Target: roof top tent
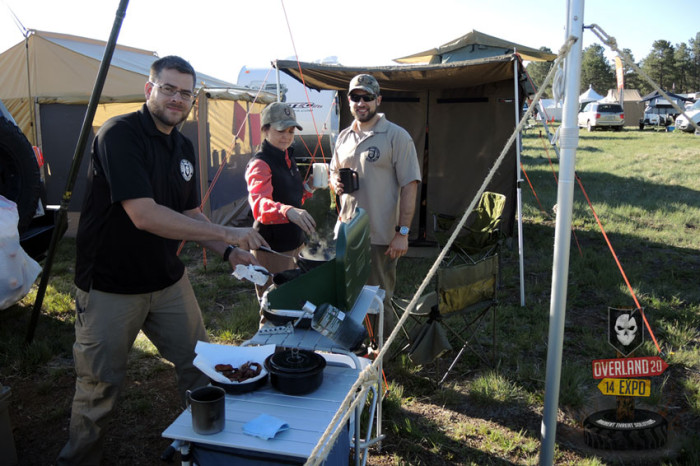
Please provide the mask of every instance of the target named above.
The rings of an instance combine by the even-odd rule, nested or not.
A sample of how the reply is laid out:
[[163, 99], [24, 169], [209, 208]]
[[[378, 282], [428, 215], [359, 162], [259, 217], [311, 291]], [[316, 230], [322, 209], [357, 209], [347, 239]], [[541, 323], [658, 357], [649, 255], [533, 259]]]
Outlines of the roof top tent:
[[[644, 96], [641, 100], [649, 106], [664, 105], [671, 106], [670, 102], [661, 94], [656, 90]], [[680, 108], [684, 108], [685, 102], [692, 102], [693, 98], [688, 98], [674, 93], [666, 92], [666, 93]]]
[[[516, 105], [514, 83], [515, 69], [522, 70], [519, 60], [512, 54], [488, 58], [432, 65], [369, 67], [347, 67], [290, 61], [276, 61], [277, 68], [301, 82], [300, 67], [306, 85], [314, 89], [338, 90], [340, 97], [340, 127], [344, 128], [352, 122], [352, 116], [347, 105], [347, 86], [354, 75], [367, 72], [377, 79], [382, 90], [382, 100], [380, 111], [386, 114], [388, 119], [405, 128], [413, 138], [423, 170], [423, 187], [417, 203], [416, 213], [421, 212], [421, 203], [425, 206], [421, 215], [413, 216], [411, 240], [433, 240], [435, 229], [431, 214], [462, 215], [479, 188], [515, 127], [513, 105], [522, 110], [524, 96], [521, 92]], [[510, 234], [514, 223], [516, 178], [516, 149], [512, 147], [487, 189], [508, 196], [503, 221], [503, 230]]]
[[238, 74], [237, 84], [254, 90], [262, 89], [277, 96], [279, 101], [287, 103], [294, 109], [296, 118], [303, 130], [296, 130], [294, 147], [297, 160], [306, 162], [315, 161], [330, 160], [339, 130], [339, 109], [337, 103], [337, 92], [333, 90], [318, 90], [307, 88], [300, 82], [288, 75], [279, 73], [273, 68], [248, 68], [244, 66]]
[[409, 64], [434, 64], [485, 58], [494, 56], [510, 54], [516, 52], [526, 61], [553, 61], [557, 55], [542, 51], [472, 30], [472, 31], [460, 37], [435, 48], [393, 60], [398, 63]]
[[[47, 165], [46, 180], [48, 204], [60, 204], [83, 120], [106, 45], [103, 41], [63, 34], [31, 30], [25, 40], [0, 54], [0, 96], [30, 141], [41, 148]], [[225, 154], [233, 154], [220, 178], [219, 189], [215, 188], [205, 209], [214, 211], [223, 208], [219, 214], [212, 212], [212, 220], [221, 223], [232, 221], [232, 204], [241, 207], [237, 219], [246, 214], [246, 202], [236, 201], [233, 197], [247, 195], [242, 171], [252, 152], [252, 146], [259, 142], [259, 113], [267, 102], [274, 101], [274, 95], [263, 93], [253, 102], [257, 93], [197, 72], [197, 85], [202, 91], [182, 130], [193, 142], [198, 155], [206, 152], [207, 157], [200, 157], [200, 183], [205, 193]], [[144, 87], [149, 75], [151, 63], [159, 57], [152, 51], [117, 45], [112, 60], [81, 166], [80, 173], [86, 173], [92, 139], [101, 125], [110, 117], [136, 110], [145, 102]], [[69, 207], [70, 211], [80, 211], [85, 187], [84, 175], [78, 177]], [[244, 130], [234, 142], [234, 135], [243, 124]], [[253, 129], [257, 120], [257, 131]]]

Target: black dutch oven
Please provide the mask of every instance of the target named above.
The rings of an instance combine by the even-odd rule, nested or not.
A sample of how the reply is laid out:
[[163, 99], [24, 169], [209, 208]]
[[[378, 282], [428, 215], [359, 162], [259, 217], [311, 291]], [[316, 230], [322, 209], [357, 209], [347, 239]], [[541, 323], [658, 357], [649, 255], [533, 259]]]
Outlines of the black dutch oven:
[[276, 352], [267, 357], [264, 364], [270, 375], [270, 381], [273, 387], [286, 394], [293, 395], [303, 395], [315, 391], [321, 384], [323, 380], [323, 371], [326, 365], [326, 360], [320, 355], [312, 351], [293, 348]]

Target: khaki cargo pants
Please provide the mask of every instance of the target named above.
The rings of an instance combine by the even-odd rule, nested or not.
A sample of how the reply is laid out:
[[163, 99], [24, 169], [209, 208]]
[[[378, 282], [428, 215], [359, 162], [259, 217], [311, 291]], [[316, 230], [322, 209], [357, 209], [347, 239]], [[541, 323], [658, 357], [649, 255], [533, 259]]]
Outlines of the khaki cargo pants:
[[60, 453], [58, 460], [58, 465], [98, 465], [101, 460], [106, 427], [122, 386], [127, 367], [128, 354], [140, 330], [144, 332], [163, 357], [175, 365], [179, 392], [184, 403], [185, 390], [208, 384], [208, 380], [193, 364], [194, 348], [198, 340], [208, 341], [201, 313], [186, 273], [176, 284], [157, 292], [129, 295], [108, 293], [92, 290], [88, 293], [78, 290], [76, 297], [77, 312], [75, 326], [76, 339], [73, 350], [76, 374], [76, 391], [73, 401], [68, 442]]

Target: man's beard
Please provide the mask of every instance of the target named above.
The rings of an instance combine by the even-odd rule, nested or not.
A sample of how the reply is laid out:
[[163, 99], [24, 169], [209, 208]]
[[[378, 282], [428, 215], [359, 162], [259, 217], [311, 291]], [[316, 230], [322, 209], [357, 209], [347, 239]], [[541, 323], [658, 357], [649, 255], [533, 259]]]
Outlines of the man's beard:
[[357, 112], [352, 112], [354, 117], [360, 122], [363, 123], [372, 120], [377, 113], [377, 109], [373, 110], [369, 110], [364, 116], [358, 116]]
[[157, 102], [151, 102], [148, 108], [152, 116], [157, 119], [165, 125], [175, 127], [184, 121], [185, 121], [189, 113], [189, 112], [186, 108], [182, 109], [182, 116], [177, 117], [168, 113], [167, 106], [164, 104], [162, 105]]

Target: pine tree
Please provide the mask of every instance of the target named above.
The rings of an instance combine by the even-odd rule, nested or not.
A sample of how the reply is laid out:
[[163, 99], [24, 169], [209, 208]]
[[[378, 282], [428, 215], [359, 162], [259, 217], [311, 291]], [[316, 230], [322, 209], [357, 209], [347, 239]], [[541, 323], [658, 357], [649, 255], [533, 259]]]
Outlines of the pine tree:
[[613, 69], [604, 54], [604, 48], [598, 44], [592, 44], [583, 51], [581, 66], [581, 71], [580, 94], [588, 89], [590, 84], [599, 94], [605, 94], [608, 89], [615, 88], [615, 77]]
[[[671, 91], [675, 79], [674, 58], [674, 48], [667, 40], [655, 40], [652, 46], [652, 50], [643, 61], [642, 68], [663, 90]], [[651, 92], [654, 88], [649, 84], [645, 83], [645, 92]]]
[[[527, 72], [536, 87], [537, 90], [539, 90], [547, 75], [553, 65], [553, 62], [530, 62], [526, 67]], [[542, 96], [544, 97], [551, 97], [551, 84]], [[548, 47], [540, 47], [539, 50], [548, 53], [554, 53]]]

